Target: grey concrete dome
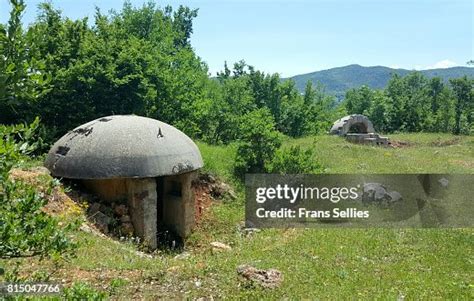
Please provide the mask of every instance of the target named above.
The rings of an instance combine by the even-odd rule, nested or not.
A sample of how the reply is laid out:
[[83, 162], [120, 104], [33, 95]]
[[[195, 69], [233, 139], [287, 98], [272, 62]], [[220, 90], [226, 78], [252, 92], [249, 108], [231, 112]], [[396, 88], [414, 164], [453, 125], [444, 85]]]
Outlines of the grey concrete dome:
[[362, 134], [373, 133], [375, 132], [372, 122], [365, 116], [360, 114], [352, 114], [354, 115], [349, 115], [342, 118], [336, 121], [333, 125], [330, 131], [330, 134], [344, 136], [349, 133], [354, 132]]
[[54, 176], [67, 178], [82, 179], [140, 178], [145, 177], [153, 177], [179, 174], [202, 168], [203, 162], [199, 150], [194, 142], [182, 132], [168, 124], [153, 119], [131, 115], [116, 115], [97, 119], [80, 126], [69, 132], [61, 138], [53, 145], [46, 158], [45, 165]]

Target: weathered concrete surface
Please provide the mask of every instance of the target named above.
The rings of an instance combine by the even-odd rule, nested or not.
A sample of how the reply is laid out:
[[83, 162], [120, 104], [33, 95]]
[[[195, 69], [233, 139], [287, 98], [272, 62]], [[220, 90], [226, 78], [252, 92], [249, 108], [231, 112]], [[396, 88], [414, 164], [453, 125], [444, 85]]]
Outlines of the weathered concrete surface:
[[361, 134], [349, 133], [344, 137], [349, 141], [355, 143], [369, 144], [378, 145], [382, 145], [386, 146], [389, 144], [389, 140], [387, 137], [383, 137], [378, 134], [374, 133], [366, 134]]
[[127, 179], [128, 199], [128, 203], [130, 210], [130, 215], [135, 232], [138, 236], [144, 239], [145, 244], [152, 248], [157, 248], [157, 217], [158, 213], [157, 208], [157, 201], [156, 178], [145, 178], [143, 179]]
[[333, 125], [330, 131], [330, 134], [337, 135], [344, 137], [349, 141], [354, 143], [358, 143], [378, 145], [382, 145], [386, 146], [389, 144], [389, 140], [387, 137], [383, 137], [376, 133], [372, 123], [365, 115], [355, 114], [346, 116], [336, 121]]
[[57, 141], [50, 150], [46, 160], [45, 165], [51, 172], [53, 176], [60, 177], [78, 179], [141, 178], [180, 174], [201, 168], [203, 163], [199, 150], [193, 141], [179, 130], [165, 123], [153, 119], [131, 115], [117, 115], [100, 118], [80, 126], [71, 131]]
[[363, 134], [372, 133], [376, 133], [372, 123], [366, 116], [358, 114], [353, 115], [349, 115], [342, 118], [336, 121], [331, 128], [330, 133], [335, 135], [344, 136], [349, 133], [352, 132]]
[[197, 172], [190, 172], [181, 175], [166, 177], [164, 178], [163, 193], [163, 223], [173, 229], [177, 234], [183, 238], [187, 237], [190, 233], [195, 223], [195, 211], [194, 192], [192, 188], [192, 182], [197, 176]]

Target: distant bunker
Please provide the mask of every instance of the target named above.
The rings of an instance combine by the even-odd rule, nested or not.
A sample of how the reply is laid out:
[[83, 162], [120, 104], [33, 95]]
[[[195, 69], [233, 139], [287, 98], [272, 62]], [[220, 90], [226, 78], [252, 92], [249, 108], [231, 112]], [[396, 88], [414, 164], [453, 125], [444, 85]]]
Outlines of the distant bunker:
[[157, 237], [158, 229], [164, 226], [171, 229], [182, 238], [188, 236], [195, 223], [195, 214], [194, 193], [191, 182], [197, 177], [197, 170], [203, 166], [201, 155], [195, 143], [186, 135], [172, 126], [154, 119], [131, 115], [116, 115], [97, 119], [82, 125], [67, 133], [53, 145], [46, 158], [45, 165], [55, 177], [81, 180], [87, 188], [106, 201], [126, 200], [135, 234], [143, 238], [150, 247], [156, 248], [158, 244]]
[[369, 144], [386, 146], [389, 144], [389, 140], [387, 137], [383, 137], [376, 133], [372, 123], [366, 116], [358, 114], [352, 114], [344, 117], [336, 121], [333, 125], [330, 131], [330, 134], [337, 135], [344, 137], [349, 141], [355, 143]]

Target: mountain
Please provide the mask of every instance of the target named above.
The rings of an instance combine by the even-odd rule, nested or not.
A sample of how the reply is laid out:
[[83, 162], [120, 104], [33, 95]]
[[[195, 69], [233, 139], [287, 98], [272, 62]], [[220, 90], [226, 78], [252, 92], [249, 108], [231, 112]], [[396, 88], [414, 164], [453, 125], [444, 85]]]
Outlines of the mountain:
[[[321, 83], [325, 88], [325, 92], [335, 95], [339, 98], [342, 98], [347, 90], [365, 85], [371, 88], [378, 89], [384, 88], [393, 74], [405, 75], [413, 71], [412, 70], [400, 69], [394, 69], [382, 66], [366, 67], [354, 64], [349, 66], [340, 67], [304, 74], [294, 76], [289, 78], [294, 80], [299, 91], [303, 93], [308, 79], [314, 84]], [[469, 77], [474, 77], [474, 68], [470, 67], [452, 67], [452, 68], [424, 70], [419, 71], [429, 78], [434, 77], [440, 77], [446, 82], [451, 78], [457, 78], [466, 75]]]

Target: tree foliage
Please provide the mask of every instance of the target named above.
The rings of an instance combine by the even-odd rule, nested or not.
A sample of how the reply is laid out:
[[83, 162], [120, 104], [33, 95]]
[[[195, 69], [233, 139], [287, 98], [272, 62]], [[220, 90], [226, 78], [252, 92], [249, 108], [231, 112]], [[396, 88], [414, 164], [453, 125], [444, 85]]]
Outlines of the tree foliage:
[[268, 170], [270, 173], [289, 174], [299, 174], [304, 173], [308, 174], [313, 173], [321, 173], [323, 170], [322, 164], [315, 157], [312, 149], [302, 150], [299, 145], [295, 146], [292, 146], [288, 148], [281, 148], [277, 150], [274, 157], [268, 165]]
[[348, 112], [352, 114], [365, 114], [372, 120], [376, 129], [383, 132], [405, 131], [410, 132], [451, 132], [455, 134], [468, 134], [472, 126], [473, 114], [473, 91], [474, 80], [466, 77], [450, 80], [449, 86], [439, 78], [428, 79], [419, 72], [413, 72], [404, 77], [394, 75], [384, 90], [373, 90], [365, 86], [347, 92], [344, 104]]
[[253, 111], [245, 115], [242, 121], [240, 130], [241, 136], [239, 140], [239, 144], [235, 161], [235, 170], [236, 174], [241, 176], [246, 173], [263, 173], [267, 172], [267, 166], [273, 158], [276, 151], [281, 146], [281, 139], [280, 134], [276, 131], [272, 115], [267, 108], [262, 108]]
[[228, 143], [242, 139], [241, 125], [252, 112], [263, 109], [269, 112], [274, 128], [282, 134], [293, 137], [327, 132], [333, 122], [347, 113], [366, 114], [371, 118], [379, 131], [435, 131], [467, 133], [472, 126], [472, 78], [448, 83], [436, 78], [430, 80], [416, 72], [403, 77], [394, 74], [385, 90], [375, 91], [365, 86], [348, 91], [342, 106], [336, 98], [327, 94], [322, 86], [307, 83], [304, 93], [300, 93], [292, 80], [282, 80], [278, 74], [265, 74], [242, 60], [230, 66], [225, 62], [223, 70], [214, 78], [210, 78], [206, 64], [197, 56], [191, 45], [193, 22], [199, 11], [182, 6], [175, 9], [169, 6], [161, 7], [150, 1], [136, 8], [127, 0], [121, 9], [104, 14], [98, 8], [91, 23], [87, 18], [75, 20], [67, 18], [49, 2], [40, 4], [37, 19], [25, 29], [21, 24], [21, 16], [25, 8], [23, 0], [10, 0], [12, 6], [9, 23], [0, 25], [0, 123], [12, 124], [33, 121], [37, 115], [41, 118], [48, 134], [45, 138], [49, 142], [80, 124], [105, 115], [122, 114], [135, 114], [158, 119], [176, 126], [190, 136], [213, 144]]

